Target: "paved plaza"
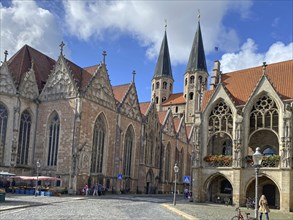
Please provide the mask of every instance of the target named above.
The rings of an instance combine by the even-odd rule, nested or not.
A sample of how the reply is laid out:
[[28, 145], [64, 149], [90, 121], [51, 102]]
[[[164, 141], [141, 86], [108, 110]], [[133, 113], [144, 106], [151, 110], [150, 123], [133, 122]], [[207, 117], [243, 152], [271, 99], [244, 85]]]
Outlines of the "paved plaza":
[[[177, 196], [177, 203], [174, 207], [172, 203], [173, 199], [172, 195], [107, 195], [99, 197], [87, 196], [65, 196], [55, 197], [23, 195], [15, 194], [6, 194], [6, 201], [0, 204], [0, 220], [9, 219], [71, 219], [146, 219], [179, 220], [183, 219], [198, 220], [207, 220], [211, 219], [224, 220], [229, 220], [236, 214], [235, 207], [215, 204], [189, 202], [181, 196]], [[285, 214], [278, 210], [272, 210], [270, 213], [270, 220], [293, 220], [293, 213]], [[250, 212], [252, 217], [254, 217], [254, 210], [242, 208], [242, 212]]]

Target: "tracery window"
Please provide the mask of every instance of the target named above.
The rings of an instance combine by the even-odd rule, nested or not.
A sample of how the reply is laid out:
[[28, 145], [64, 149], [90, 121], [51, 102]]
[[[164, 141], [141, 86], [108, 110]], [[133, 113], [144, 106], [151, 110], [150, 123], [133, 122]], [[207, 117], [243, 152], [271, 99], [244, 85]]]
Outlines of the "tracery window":
[[161, 154], [161, 150], [160, 145], [158, 140], [156, 138], [156, 145], [157, 145], [155, 153], [155, 165], [158, 169], [160, 166], [160, 162]]
[[250, 133], [260, 128], [267, 128], [272, 129], [278, 132], [278, 118], [279, 116], [278, 109], [275, 102], [268, 96], [266, 95], [262, 95], [255, 103], [251, 111], [250, 118]]
[[6, 109], [3, 105], [0, 104], [0, 164], [4, 162], [4, 149], [6, 140], [7, 122], [8, 117], [8, 113]]
[[102, 173], [103, 163], [104, 150], [105, 146], [106, 128], [103, 118], [100, 116], [99, 116], [96, 121], [94, 126], [93, 139], [92, 153], [91, 162], [91, 172], [94, 173]]
[[211, 135], [216, 132], [221, 131], [223, 131], [232, 134], [233, 124], [233, 120], [232, 113], [230, 107], [228, 107], [224, 101], [220, 101], [214, 108], [211, 112], [210, 116], [209, 117], [209, 134]]
[[58, 149], [59, 145], [59, 140], [60, 122], [57, 112], [53, 113], [53, 114], [49, 123], [49, 137], [48, 148], [48, 152], [47, 165], [50, 166], [56, 166], [57, 164]]
[[131, 128], [130, 126], [127, 130], [125, 137], [124, 154], [124, 167], [123, 171], [124, 175], [130, 177], [131, 171], [131, 166], [132, 154], [132, 150], [134, 142], [133, 140], [134, 134], [132, 126]]
[[155, 145], [154, 146], [154, 141], [152, 132], [151, 132], [148, 137], [147, 139], [146, 156], [146, 164], [148, 165], [152, 165], [153, 163], [153, 149]]
[[32, 122], [30, 113], [26, 110], [21, 114], [21, 118], [19, 132], [18, 144], [17, 159], [17, 164], [27, 165], [28, 163], [28, 158], [30, 139], [31, 124]]

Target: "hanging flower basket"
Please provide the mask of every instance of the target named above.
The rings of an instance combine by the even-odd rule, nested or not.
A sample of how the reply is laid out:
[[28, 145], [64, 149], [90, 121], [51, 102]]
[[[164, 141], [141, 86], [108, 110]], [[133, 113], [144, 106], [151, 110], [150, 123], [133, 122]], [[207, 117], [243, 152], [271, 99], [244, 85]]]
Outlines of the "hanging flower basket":
[[228, 167], [232, 165], [232, 156], [228, 155], [209, 155], [204, 157], [204, 161], [208, 163], [209, 166], [218, 167]]

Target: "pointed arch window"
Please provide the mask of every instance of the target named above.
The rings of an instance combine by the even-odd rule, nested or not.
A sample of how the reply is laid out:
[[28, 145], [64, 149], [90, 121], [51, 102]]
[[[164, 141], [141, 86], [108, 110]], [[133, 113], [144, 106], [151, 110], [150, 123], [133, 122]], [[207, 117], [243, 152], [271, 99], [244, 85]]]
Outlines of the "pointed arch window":
[[210, 135], [216, 132], [221, 131], [226, 132], [232, 134], [233, 125], [233, 121], [232, 112], [229, 106], [228, 107], [224, 101], [220, 101], [214, 108], [211, 112], [210, 116], [209, 117], [209, 133]]
[[165, 173], [165, 181], [169, 182], [170, 180], [170, 152], [171, 152], [170, 150], [171, 146], [170, 148], [170, 143], [168, 143], [168, 144], [165, 151], [165, 171], [164, 169]]
[[203, 80], [202, 76], [199, 76], [198, 79], [200, 86], [202, 84]]
[[102, 173], [103, 167], [103, 160], [105, 144], [106, 130], [105, 122], [101, 116], [99, 116], [96, 121], [94, 126], [93, 137], [92, 155], [91, 158], [91, 173]]
[[166, 97], [163, 97], [162, 100], [162, 102], [166, 101]]
[[49, 132], [48, 130], [49, 135], [48, 148], [48, 152], [47, 165], [50, 166], [55, 166], [57, 165], [57, 161], [59, 144], [60, 126], [60, 120], [58, 114], [55, 112], [52, 116], [50, 121], [49, 124]]
[[167, 89], [167, 82], [164, 81], [163, 84], [163, 89]]
[[250, 133], [260, 128], [267, 128], [272, 129], [278, 132], [278, 122], [279, 114], [277, 106], [273, 99], [266, 95], [263, 95], [256, 101], [251, 111], [250, 116]]
[[133, 128], [131, 127], [130, 126], [127, 130], [125, 137], [124, 154], [124, 165], [123, 172], [125, 176], [130, 177], [131, 173], [131, 169], [132, 155], [132, 150], [134, 142], [133, 139]]
[[157, 96], [156, 98], [156, 104], [158, 104], [158, 102], [159, 98]]
[[17, 159], [17, 164], [26, 165], [28, 164], [28, 158], [30, 139], [31, 126], [32, 120], [31, 122], [31, 117], [30, 113], [26, 110], [21, 114], [21, 118], [19, 132], [18, 144]]
[[4, 106], [0, 104], [0, 164], [2, 163], [3, 165], [4, 161], [4, 151], [6, 139], [7, 125], [8, 114], [7, 110]]
[[186, 77], [185, 82], [185, 87], [187, 85], [188, 79]]

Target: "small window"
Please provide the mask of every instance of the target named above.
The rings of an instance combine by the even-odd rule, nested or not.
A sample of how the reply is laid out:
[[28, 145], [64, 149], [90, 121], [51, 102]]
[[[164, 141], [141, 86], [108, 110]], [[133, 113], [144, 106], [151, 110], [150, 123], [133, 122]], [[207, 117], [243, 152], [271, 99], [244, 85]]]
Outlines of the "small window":
[[190, 84], [194, 84], [194, 76], [191, 76], [190, 79]]
[[159, 100], [157, 96], [156, 98], [156, 104], [158, 104], [158, 100]]
[[187, 85], [187, 77], [185, 80], [185, 85]]
[[156, 89], [159, 89], [160, 87], [160, 83], [158, 81], [156, 84]]
[[199, 76], [198, 79], [199, 83], [202, 84], [202, 76]]
[[167, 82], [163, 82], [163, 89], [167, 89]]
[[193, 97], [194, 95], [192, 91], [190, 94], [189, 92], [189, 100], [193, 100]]
[[177, 114], [178, 112], [178, 106], [176, 106], [175, 111]]
[[162, 102], [166, 101], [166, 97], [163, 97], [162, 100]]
[[154, 90], [154, 84], [152, 84], [152, 90]]

